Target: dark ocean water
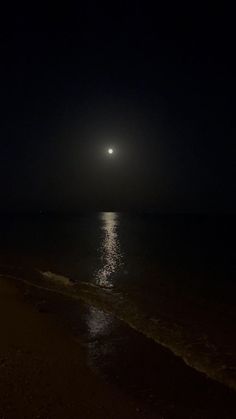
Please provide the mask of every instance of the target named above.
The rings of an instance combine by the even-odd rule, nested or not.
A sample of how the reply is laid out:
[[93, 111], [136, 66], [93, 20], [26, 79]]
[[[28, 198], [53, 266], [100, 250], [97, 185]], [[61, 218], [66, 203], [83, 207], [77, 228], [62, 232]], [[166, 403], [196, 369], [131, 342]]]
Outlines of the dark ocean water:
[[[87, 302], [91, 306], [112, 314], [140, 332], [167, 347], [184, 359], [186, 363], [216, 379], [236, 389], [236, 348], [235, 335], [236, 313], [235, 305], [236, 273], [235, 243], [236, 231], [236, 220], [234, 216], [130, 214], [116, 213], [98, 213], [75, 216], [58, 216], [52, 215], [30, 216], [7, 216], [0, 218], [0, 262], [2, 275], [7, 275], [32, 282], [36, 285], [52, 289]], [[100, 318], [91, 317], [88, 324], [92, 332], [107, 327], [107, 319], [100, 314]]]

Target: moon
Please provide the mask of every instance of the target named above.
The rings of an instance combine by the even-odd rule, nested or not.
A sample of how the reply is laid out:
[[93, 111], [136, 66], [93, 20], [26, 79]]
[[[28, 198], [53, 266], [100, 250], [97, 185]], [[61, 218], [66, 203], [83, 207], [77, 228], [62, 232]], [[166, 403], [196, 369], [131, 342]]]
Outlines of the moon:
[[114, 152], [115, 151], [111, 148], [108, 149], [108, 154], [112, 155]]

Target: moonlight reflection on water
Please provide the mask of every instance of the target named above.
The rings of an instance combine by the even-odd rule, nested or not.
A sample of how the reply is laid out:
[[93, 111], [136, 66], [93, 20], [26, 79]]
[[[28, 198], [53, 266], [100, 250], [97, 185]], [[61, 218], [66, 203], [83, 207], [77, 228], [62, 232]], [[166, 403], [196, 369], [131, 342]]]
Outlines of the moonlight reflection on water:
[[122, 254], [120, 248], [119, 238], [117, 233], [119, 225], [119, 214], [114, 212], [105, 212], [100, 215], [102, 224], [101, 228], [102, 232], [101, 243], [100, 241], [99, 251], [101, 266], [96, 273], [96, 283], [100, 286], [109, 288], [113, 287], [114, 279], [115, 276], [118, 272], [122, 265]]

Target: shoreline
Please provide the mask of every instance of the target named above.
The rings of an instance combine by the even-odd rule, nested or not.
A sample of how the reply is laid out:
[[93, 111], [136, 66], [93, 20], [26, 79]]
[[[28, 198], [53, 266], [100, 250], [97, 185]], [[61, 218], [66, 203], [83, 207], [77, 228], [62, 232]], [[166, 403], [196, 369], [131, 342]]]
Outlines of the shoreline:
[[72, 418], [76, 417], [89, 418], [121, 418], [140, 417], [132, 401], [115, 391], [100, 378], [90, 371], [86, 364], [84, 350], [70, 336], [64, 328], [60, 328], [49, 314], [39, 312], [32, 306], [25, 301], [23, 296], [13, 281], [0, 279], [0, 323], [1, 337], [0, 360], [0, 417], [9, 418]]
[[[168, 350], [175, 356], [179, 357], [186, 365], [209, 378], [218, 382], [236, 391], [235, 373], [235, 369], [230, 366], [224, 358], [210, 349], [215, 347], [215, 343], [207, 340], [204, 347], [204, 340], [201, 338], [202, 330], [194, 337], [194, 341], [190, 351], [190, 346], [193, 342], [187, 338], [186, 332], [181, 324], [177, 325], [176, 320], [173, 316], [168, 321], [161, 316], [157, 319], [148, 316], [143, 311], [139, 312], [139, 318], [136, 314], [136, 308], [131, 300], [122, 298], [122, 306], [116, 298], [116, 295], [108, 294], [102, 289], [90, 283], [82, 282], [74, 283], [67, 277], [49, 272], [45, 272], [37, 271], [35, 276], [40, 275], [37, 280], [31, 281], [31, 280], [12, 275], [7, 275], [11, 279], [19, 281], [28, 287], [34, 287], [39, 290], [47, 292], [70, 299], [75, 299], [80, 304], [86, 304], [115, 317], [139, 333], [142, 333], [145, 338], [151, 339], [157, 344]], [[233, 318], [228, 318], [228, 324], [234, 323]], [[158, 300], [158, 304], [162, 304], [163, 310], [163, 301]], [[201, 319], [197, 318], [197, 321], [205, 319], [204, 314]], [[128, 316], [124, 306], [128, 307]], [[200, 309], [207, 310], [204, 306]], [[201, 352], [197, 349], [201, 346]], [[167, 307], [169, 302], [165, 301]], [[217, 319], [213, 322], [217, 324]], [[231, 345], [233, 341], [231, 336]], [[218, 320], [222, 320], [219, 316]], [[167, 329], [169, 333], [165, 333]], [[178, 338], [181, 334], [181, 339]]]
[[[17, 284], [12, 280], [0, 278], [0, 322], [3, 344], [0, 352], [1, 368], [0, 389], [1, 395], [0, 414], [7, 419], [16, 417], [33, 418], [75, 417], [79, 415], [84, 418], [157, 418], [210, 418], [235, 417], [236, 411], [235, 392], [193, 370], [164, 348], [146, 338], [126, 325], [121, 325], [118, 320], [113, 320], [114, 329], [119, 337], [119, 345], [117, 338], [109, 335], [89, 341], [89, 345], [95, 345], [98, 357], [111, 342], [119, 347], [114, 361], [112, 357], [105, 380], [100, 371], [95, 374], [88, 362], [88, 344], [83, 344], [81, 336], [85, 333], [83, 320], [84, 312], [83, 304], [77, 301], [73, 303], [78, 311], [77, 339], [73, 338], [72, 334], [67, 325], [62, 323], [60, 316], [64, 309], [68, 310], [72, 303], [62, 296], [49, 295], [45, 290], [26, 290], [30, 293], [26, 299], [21, 288], [26, 286]], [[134, 352], [138, 344], [140, 355]], [[36, 303], [44, 300], [43, 307]], [[113, 379], [120, 370], [120, 377]], [[95, 320], [98, 313], [94, 312]], [[107, 315], [106, 319], [109, 320], [111, 316]], [[102, 358], [98, 358], [98, 365]]]

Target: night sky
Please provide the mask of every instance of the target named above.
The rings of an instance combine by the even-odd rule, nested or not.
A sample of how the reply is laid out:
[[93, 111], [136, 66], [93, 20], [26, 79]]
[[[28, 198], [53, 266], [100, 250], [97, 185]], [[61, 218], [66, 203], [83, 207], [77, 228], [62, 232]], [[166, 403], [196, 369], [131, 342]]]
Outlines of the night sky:
[[[236, 133], [235, 112], [236, 83], [235, 78], [235, 18], [232, 10], [225, 10], [224, 5], [200, 8], [196, 2], [184, 7], [168, 5], [164, 7], [150, 7], [147, 2], [130, 2], [124, 1], [104, 3], [89, 1], [86, 6], [67, 9], [65, 4], [52, 10], [35, 7], [3, 10], [1, 16], [1, 88], [0, 171], [1, 211], [41, 211], [120, 210], [155, 210], [163, 212], [234, 212], [236, 208], [235, 137]], [[105, 151], [111, 146], [116, 152], [110, 158]]]

